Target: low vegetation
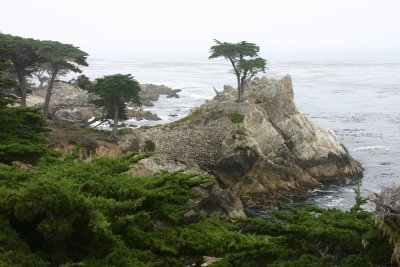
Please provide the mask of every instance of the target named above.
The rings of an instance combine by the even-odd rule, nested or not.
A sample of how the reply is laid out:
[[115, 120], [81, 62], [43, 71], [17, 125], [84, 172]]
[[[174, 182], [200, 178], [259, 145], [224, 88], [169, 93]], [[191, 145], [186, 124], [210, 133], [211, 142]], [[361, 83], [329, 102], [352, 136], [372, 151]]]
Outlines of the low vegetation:
[[179, 172], [175, 173], [161, 172], [149, 177], [133, 177], [126, 173], [130, 166], [145, 156], [137, 154], [117, 158], [97, 158], [88, 163], [76, 161], [73, 156], [51, 164], [42, 162], [32, 169], [22, 169], [16, 166], [0, 164], [0, 262], [0, 266], [184, 266], [192, 264], [200, 265], [205, 255], [223, 258], [212, 266], [384, 266], [389, 263], [392, 249], [384, 237], [374, 226], [371, 213], [362, 210], [342, 211], [334, 209], [327, 210], [311, 207], [301, 210], [288, 206], [271, 214], [271, 220], [257, 218], [240, 220], [233, 224], [205, 214], [200, 221], [183, 225], [180, 217], [191, 208], [187, 201], [198, 194], [193, 188], [209, 179]]
[[131, 128], [123, 128], [118, 130], [118, 135], [128, 135], [133, 133], [133, 129]]
[[155, 143], [151, 140], [146, 140], [145, 143], [144, 147], [144, 151], [149, 152], [154, 152], [156, 147]]
[[244, 120], [244, 115], [241, 114], [237, 112], [232, 113], [230, 114], [230, 118], [232, 122], [233, 123], [238, 124], [243, 122]]
[[200, 117], [201, 115], [201, 111], [199, 110], [195, 110], [193, 111], [185, 117], [182, 118], [167, 125], [173, 128], [182, 125], [182, 124], [187, 122], [192, 121]]

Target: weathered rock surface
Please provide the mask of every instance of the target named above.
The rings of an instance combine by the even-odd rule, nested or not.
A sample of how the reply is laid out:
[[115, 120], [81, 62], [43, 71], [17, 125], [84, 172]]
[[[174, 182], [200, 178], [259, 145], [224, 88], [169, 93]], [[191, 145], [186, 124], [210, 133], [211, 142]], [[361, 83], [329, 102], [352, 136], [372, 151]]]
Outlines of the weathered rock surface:
[[[90, 94], [86, 91], [66, 83], [55, 83], [50, 103], [49, 110], [51, 116], [55, 119], [72, 122], [85, 122], [94, 117], [102, 117], [102, 111], [89, 102], [97, 97]], [[36, 88], [32, 90], [32, 94], [28, 95], [27, 99], [27, 103], [29, 106], [42, 107], [46, 93], [46, 88]]]
[[178, 89], [172, 89], [164, 85], [145, 84], [141, 84], [141, 91], [139, 92], [139, 96], [141, 100], [141, 104], [145, 106], [154, 106], [153, 102], [158, 101], [160, 95], [166, 95], [168, 99], [169, 98], [179, 98], [179, 97], [178, 93], [182, 90]]
[[157, 121], [162, 119], [158, 117], [158, 115], [153, 113], [149, 111], [146, 111], [141, 107], [137, 109], [128, 109], [127, 114], [129, 118], [134, 118], [138, 121], [142, 120], [146, 120]]
[[[211, 101], [206, 103], [192, 113], [184, 122], [180, 121], [166, 126], [135, 132], [137, 140], [152, 139], [156, 145], [156, 153], [140, 170], [162, 168], [162, 166], [191, 166], [214, 174], [223, 190], [228, 189], [239, 196], [245, 207], [273, 207], [275, 199], [283, 196], [304, 193], [309, 189], [317, 187], [323, 182], [362, 176], [362, 166], [351, 157], [332, 131], [315, 126], [308, 118], [299, 113], [295, 105], [292, 84], [290, 76], [286, 76], [279, 80], [263, 78], [252, 81], [245, 90], [246, 102], [236, 103], [236, 90], [228, 87]], [[234, 112], [245, 116], [242, 123], [233, 123], [231, 116]]]
[[[94, 117], [99, 118], [103, 116], [101, 109], [99, 109], [89, 102], [97, 97], [96, 96], [67, 83], [55, 83], [49, 109], [54, 119], [72, 122], [85, 122]], [[141, 90], [139, 94], [141, 101], [144, 106], [153, 106], [155, 101], [158, 101], [160, 95], [165, 95], [168, 97], [172, 97], [179, 98], [180, 89], [172, 89], [163, 85], [145, 84], [141, 86]], [[136, 106], [133, 106], [128, 109], [128, 117], [138, 120], [143, 120], [143, 119], [156, 121], [161, 119], [157, 115]], [[42, 107], [46, 93], [46, 88], [35, 88], [29, 96], [28, 94], [27, 102], [29, 106]]]

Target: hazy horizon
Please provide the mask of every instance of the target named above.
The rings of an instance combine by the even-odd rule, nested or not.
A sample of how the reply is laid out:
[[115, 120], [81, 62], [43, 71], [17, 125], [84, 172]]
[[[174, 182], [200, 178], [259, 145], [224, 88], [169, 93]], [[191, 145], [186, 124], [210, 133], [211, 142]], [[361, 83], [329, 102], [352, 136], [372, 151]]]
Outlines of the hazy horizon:
[[332, 1], [306, 0], [300, 1], [292, 0], [272, 1], [250, 0], [246, 1], [230, 0], [191, 2], [180, 0], [161, 1], [153, 0], [137, 3], [125, 0], [103, 1], [93, 1], [61, 0], [56, 2], [48, 0], [39, 0], [35, 1], [22, 0], [2, 3], [3, 13], [0, 19], [0, 31], [9, 34], [38, 39], [54, 40], [75, 45], [88, 53], [91, 58], [118, 59], [207, 59], [214, 39], [230, 42], [246, 41], [255, 43], [260, 46], [260, 55], [269, 60], [372, 60], [400, 61], [400, 18], [397, 13], [400, 8], [400, 2], [393, 0], [338, 0]]

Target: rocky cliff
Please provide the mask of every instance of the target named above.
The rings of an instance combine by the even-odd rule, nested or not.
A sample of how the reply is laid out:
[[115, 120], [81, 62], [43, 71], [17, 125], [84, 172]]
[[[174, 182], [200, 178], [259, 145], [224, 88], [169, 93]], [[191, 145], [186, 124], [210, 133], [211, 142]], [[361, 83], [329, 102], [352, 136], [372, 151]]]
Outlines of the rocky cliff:
[[362, 166], [351, 157], [332, 131], [317, 127], [306, 117], [299, 113], [295, 105], [292, 84], [290, 76], [286, 76], [279, 80], [263, 78], [252, 80], [246, 89], [244, 102], [236, 103], [236, 90], [226, 86], [223, 92], [194, 111], [187, 118], [168, 125], [135, 132], [133, 138], [139, 143], [151, 139], [156, 145], [155, 155], [139, 164], [133, 172], [147, 174], [159, 169], [171, 169], [201, 170], [212, 174], [216, 177], [221, 188], [237, 194], [246, 207], [272, 207], [275, 199], [287, 195], [297, 194], [319, 186], [322, 182], [362, 176]]
[[163, 170], [176, 171], [180, 170], [215, 176], [218, 183], [211, 183], [198, 189], [202, 197], [195, 200], [196, 208], [185, 217], [189, 221], [196, 218], [200, 210], [216, 212], [221, 216], [233, 217], [244, 216], [243, 207], [269, 208], [274, 206], [277, 198], [305, 193], [309, 189], [317, 187], [326, 181], [332, 181], [362, 176], [362, 168], [358, 162], [351, 157], [332, 131], [317, 127], [306, 117], [299, 113], [295, 105], [291, 78], [286, 76], [279, 80], [263, 78], [251, 80], [245, 91], [245, 101], [238, 103], [235, 89], [228, 86], [213, 99], [202, 105], [185, 118], [170, 124], [156, 127], [135, 129], [131, 134], [121, 136], [120, 140], [116, 143], [101, 136], [86, 136], [85, 132], [66, 138], [61, 126], [60, 138], [56, 138], [57, 131], [53, 130], [54, 140], [63, 139], [64, 142], [57, 142], [52, 146], [61, 151], [69, 151], [78, 142], [88, 144], [81, 149], [81, 158], [88, 161], [94, 156], [115, 156], [143, 148], [149, 140], [155, 143], [154, 155], [137, 163], [130, 172], [135, 175], [150, 175], [157, 171]]

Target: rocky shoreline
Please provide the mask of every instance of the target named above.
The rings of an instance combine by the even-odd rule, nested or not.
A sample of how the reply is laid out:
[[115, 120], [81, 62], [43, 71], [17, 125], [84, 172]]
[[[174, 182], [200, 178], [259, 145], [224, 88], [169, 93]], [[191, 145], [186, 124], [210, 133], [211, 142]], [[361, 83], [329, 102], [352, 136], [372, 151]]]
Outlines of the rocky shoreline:
[[[101, 118], [102, 114], [100, 110], [89, 102], [95, 98], [95, 96], [90, 94], [86, 91], [67, 83], [56, 83], [53, 90], [52, 100], [49, 108], [51, 116], [53, 119], [84, 124], [94, 118]], [[158, 115], [144, 109], [153, 106], [154, 102], [158, 101], [160, 95], [164, 95], [169, 98], [179, 98], [180, 89], [172, 89], [164, 85], [142, 84], [139, 96], [141, 100], [141, 106], [133, 105], [128, 105], [128, 117], [136, 119], [137, 121], [144, 120], [156, 121], [161, 120]], [[27, 102], [29, 106], [41, 107], [43, 105], [46, 92], [46, 88], [34, 88], [31, 93], [27, 98]], [[122, 123], [121, 127], [138, 127], [133, 124], [127, 125]]]
[[[202, 196], [195, 201], [196, 207], [184, 217], [187, 221], [195, 220], [201, 209], [227, 217], [245, 216], [243, 208], [272, 208], [276, 206], [276, 200], [283, 197], [306, 193], [310, 189], [319, 187], [322, 183], [330, 181], [339, 181], [349, 178], [362, 177], [363, 168], [348, 152], [333, 132], [316, 126], [305, 116], [299, 113], [294, 102], [294, 95], [290, 76], [286, 76], [279, 80], [263, 78], [251, 81], [246, 89], [244, 102], [236, 102], [236, 90], [228, 85], [212, 99], [196, 109], [187, 117], [170, 124], [155, 127], [135, 129], [131, 134], [123, 135], [117, 143], [102, 139], [90, 141], [90, 149], [82, 148], [82, 157], [86, 160], [96, 156], [114, 156], [142, 149], [149, 140], [155, 144], [154, 155], [137, 163], [130, 171], [135, 176], [145, 176], [161, 170], [194, 172], [215, 177], [215, 182], [198, 189]], [[70, 145], [58, 143], [56, 148], [65, 152], [69, 150]], [[177, 92], [171, 91], [172, 96]]]

